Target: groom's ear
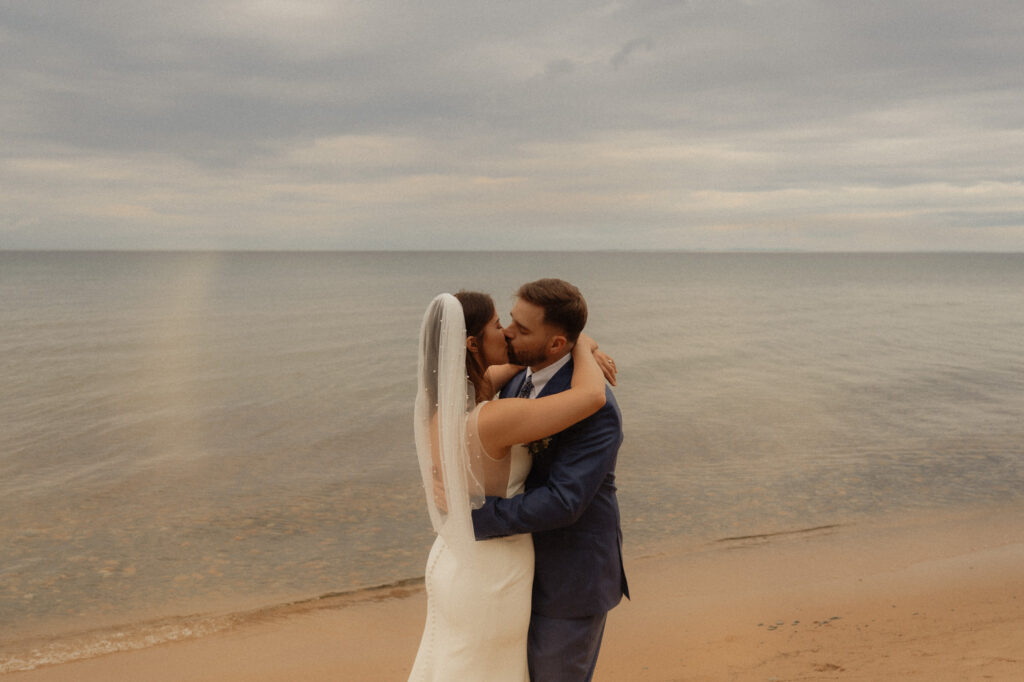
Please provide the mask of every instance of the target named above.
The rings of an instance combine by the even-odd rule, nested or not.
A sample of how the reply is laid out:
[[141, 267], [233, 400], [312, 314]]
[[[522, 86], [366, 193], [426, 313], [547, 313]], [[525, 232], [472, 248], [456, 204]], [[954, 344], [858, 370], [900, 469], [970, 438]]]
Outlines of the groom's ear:
[[568, 345], [568, 339], [562, 335], [555, 335], [549, 340], [548, 350], [550, 355], [557, 355], [565, 351], [565, 350]]

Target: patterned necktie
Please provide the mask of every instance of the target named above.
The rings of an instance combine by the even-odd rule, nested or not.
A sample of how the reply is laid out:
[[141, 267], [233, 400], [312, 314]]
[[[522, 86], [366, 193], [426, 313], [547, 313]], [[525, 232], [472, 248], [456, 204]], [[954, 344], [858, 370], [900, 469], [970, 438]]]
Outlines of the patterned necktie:
[[530, 398], [530, 395], [533, 389], [532, 377], [528, 375], [521, 386], [517, 394], [517, 398]]

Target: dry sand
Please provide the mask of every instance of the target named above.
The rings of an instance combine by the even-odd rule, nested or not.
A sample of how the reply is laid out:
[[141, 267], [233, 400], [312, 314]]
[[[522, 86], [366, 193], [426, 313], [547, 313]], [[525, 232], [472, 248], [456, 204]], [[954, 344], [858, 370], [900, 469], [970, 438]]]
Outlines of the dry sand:
[[[633, 598], [611, 612], [596, 679], [600, 682], [637, 681], [914, 680], [933, 682], [972, 680], [1024, 681], [1024, 517], [1004, 510], [947, 517], [856, 524], [726, 540], [688, 547], [665, 547], [655, 555], [626, 557]], [[415, 654], [425, 612], [425, 597], [419, 584], [352, 598], [334, 598], [276, 610], [231, 630], [196, 639], [4, 676], [5, 682], [181, 682], [404, 681]]]

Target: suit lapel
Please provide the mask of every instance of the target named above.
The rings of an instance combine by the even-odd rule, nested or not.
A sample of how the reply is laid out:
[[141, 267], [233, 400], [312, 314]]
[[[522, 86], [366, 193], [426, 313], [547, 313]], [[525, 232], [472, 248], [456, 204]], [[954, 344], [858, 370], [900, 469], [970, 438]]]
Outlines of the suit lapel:
[[570, 357], [570, 359], [547, 383], [544, 388], [536, 397], [542, 397], [547, 395], [559, 393], [568, 389], [571, 385], [573, 369], [573, 361]]

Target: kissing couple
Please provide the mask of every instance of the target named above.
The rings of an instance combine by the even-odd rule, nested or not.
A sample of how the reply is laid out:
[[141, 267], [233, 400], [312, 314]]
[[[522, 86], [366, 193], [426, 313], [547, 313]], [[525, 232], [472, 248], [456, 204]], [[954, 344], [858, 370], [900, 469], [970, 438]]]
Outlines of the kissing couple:
[[621, 413], [605, 380], [615, 384], [615, 364], [583, 330], [587, 320], [587, 304], [577, 288], [561, 279], [542, 279], [519, 287], [508, 326], [503, 328], [490, 295], [473, 292], [438, 295], [427, 308], [421, 327], [418, 388], [414, 420], [417, 452], [432, 524], [437, 536], [426, 563], [427, 619], [409, 682], [582, 682], [593, 677], [608, 611], [629, 593], [622, 562], [621, 536], [614, 470], [622, 438]]

